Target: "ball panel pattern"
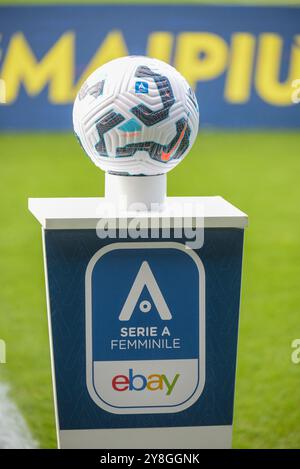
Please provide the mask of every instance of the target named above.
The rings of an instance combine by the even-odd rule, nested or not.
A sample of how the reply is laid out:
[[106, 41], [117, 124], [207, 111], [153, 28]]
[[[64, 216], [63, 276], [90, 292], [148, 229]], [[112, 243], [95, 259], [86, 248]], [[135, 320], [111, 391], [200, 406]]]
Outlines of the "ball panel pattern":
[[84, 150], [95, 164], [106, 171], [116, 174], [143, 175], [153, 175], [167, 172], [177, 165], [189, 151], [197, 135], [199, 122], [199, 112], [196, 97], [184, 78], [171, 66], [159, 60], [140, 56], [131, 56], [114, 60], [97, 69], [82, 86], [75, 100], [73, 111], [74, 130]]

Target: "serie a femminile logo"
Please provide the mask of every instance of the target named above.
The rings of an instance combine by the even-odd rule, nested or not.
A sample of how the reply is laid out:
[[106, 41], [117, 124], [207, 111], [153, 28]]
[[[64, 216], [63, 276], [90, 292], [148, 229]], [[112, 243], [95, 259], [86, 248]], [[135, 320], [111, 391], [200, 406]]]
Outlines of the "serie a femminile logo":
[[100, 249], [91, 259], [86, 270], [86, 351], [87, 385], [90, 396], [99, 407], [111, 413], [122, 414], [178, 412], [192, 405], [199, 397], [203, 390], [205, 379], [205, 274], [203, 265], [196, 253], [177, 242], [131, 242], [127, 243], [114, 243]]

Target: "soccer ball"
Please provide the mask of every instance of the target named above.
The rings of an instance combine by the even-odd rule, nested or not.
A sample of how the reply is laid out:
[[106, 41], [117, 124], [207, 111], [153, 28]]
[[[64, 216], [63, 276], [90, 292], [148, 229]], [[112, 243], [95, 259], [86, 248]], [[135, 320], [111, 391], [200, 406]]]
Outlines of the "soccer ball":
[[184, 78], [175, 68], [159, 60], [142, 56], [129, 56], [111, 61], [94, 71], [80, 89], [75, 100], [73, 111], [74, 130], [84, 150], [94, 163], [102, 169], [112, 174], [127, 175], [156, 175], [168, 172], [182, 160], [191, 148], [198, 132], [199, 118], [198, 104], [194, 93]]

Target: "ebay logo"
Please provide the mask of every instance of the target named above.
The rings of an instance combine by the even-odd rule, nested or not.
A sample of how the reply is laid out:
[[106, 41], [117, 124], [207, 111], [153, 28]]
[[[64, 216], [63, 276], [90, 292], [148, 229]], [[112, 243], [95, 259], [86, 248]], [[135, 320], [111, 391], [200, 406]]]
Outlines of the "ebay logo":
[[120, 392], [127, 391], [142, 391], [146, 389], [150, 391], [161, 391], [165, 390], [168, 397], [172, 392], [178, 380], [180, 375], [179, 373], [175, 374], [172, 379], [167, 378], [166, 374], [152, 374], [147, 377], [142, 374], [134, 374], [133, 370], [131, 367], [128, 371], [128, 375], [122, 374], [114, 376], [112, 380], [112, 388], [116, 391]]

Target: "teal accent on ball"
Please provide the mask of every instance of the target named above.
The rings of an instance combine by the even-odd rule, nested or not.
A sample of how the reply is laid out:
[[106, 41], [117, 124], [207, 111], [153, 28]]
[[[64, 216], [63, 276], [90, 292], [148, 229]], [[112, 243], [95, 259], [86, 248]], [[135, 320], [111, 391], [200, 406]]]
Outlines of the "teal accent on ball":
[[133, 118], [131, 119], [120, 126], [119, 129], [125, 132], [130, 132], [141, 131], [142, 127], [142, 126]]

